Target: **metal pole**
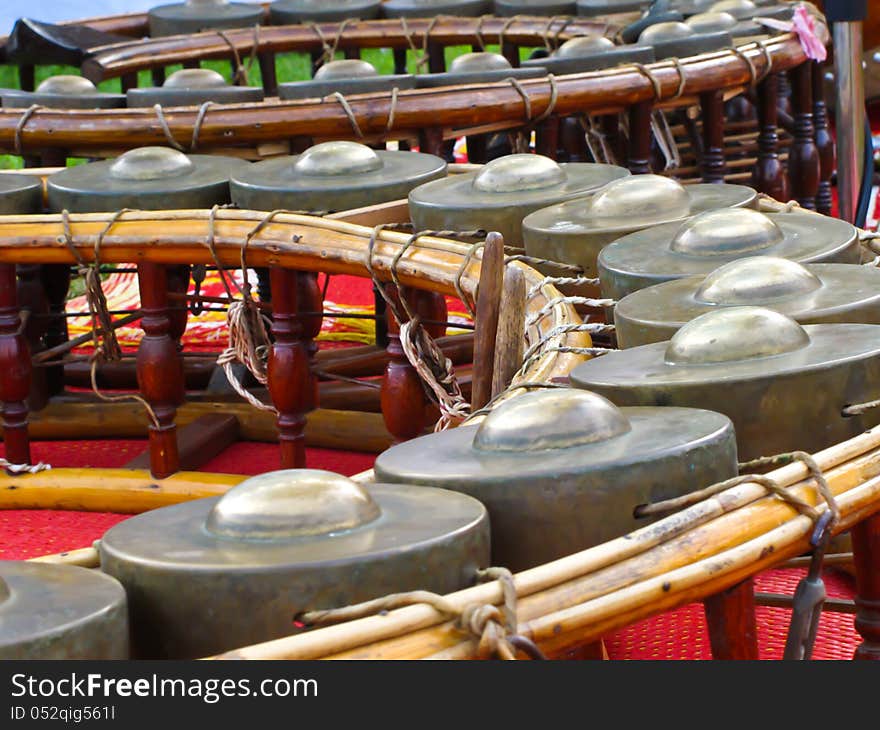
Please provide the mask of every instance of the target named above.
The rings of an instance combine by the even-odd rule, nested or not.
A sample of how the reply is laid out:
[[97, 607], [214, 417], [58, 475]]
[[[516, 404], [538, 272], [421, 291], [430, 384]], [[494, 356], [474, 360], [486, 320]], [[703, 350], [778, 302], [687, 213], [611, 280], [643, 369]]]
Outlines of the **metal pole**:
[[832, 24], [832, 35], [837, 96], [836, 105], [837, 160], [838, 164], [837, 176], [840, 218], [854, 223], [863, 169], [864, 151], [864, 117], [865, 101], [862, 62], [862, 21], [854, 22], [836, 22]]

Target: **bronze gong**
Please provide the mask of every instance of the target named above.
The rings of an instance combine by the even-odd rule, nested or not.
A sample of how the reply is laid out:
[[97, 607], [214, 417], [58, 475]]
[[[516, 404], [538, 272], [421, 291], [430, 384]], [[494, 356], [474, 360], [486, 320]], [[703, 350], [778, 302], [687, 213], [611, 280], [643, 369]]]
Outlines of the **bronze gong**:
[[131, 88], [126, 93], [128, 107], [144, 107], [159, 104], [166, 106], [176, 106], [199, 105], [209, 101], [216, 103], [235, 103], [258, 102], [264, 99], [263, 87], [229, 85], [221, 74], [212, 69], [180, 69], [169, 75], [161, 87]]
[[693, 28], [683, 22], [670, 21], [651, 25], [640, 33], [637, 44], [650, 46], [654, 49], [655, 57], [659, 60], [676, 57], [686, 57], [730, 47], [734, 44], [730, 33], [726, 31], [698, 32]]
[[506, 245], [522, 247], [522, 220], [528, 214], [553, 203], [577, 197], [597, 190], [609, 183], [630, 174], [625, 168], [612, 165], [588, 163], [558, 163], [545, 156], [531, 154], [513, 154], [494, 159], [477, 171], [448, 177], [415, 188], [409, 195], [409, 210], [416, 230], [430, 229], [463, 231], [476, 230], [497, 231], [503, 234]]
[[144, 147], [131, 150], [114, 159], [69, 167], [50, 176], [47, 181], [49, 207], [51, 211], [94, 212], [114, 211], [123, 208], [150, 210], [163, 210], [171, 205], [180, 209], [208, 208], [229, 202], [229, 178], [232, 173], [250, 165], [245, 161], [230, 157], [206, 155], [188, 155], [168, 147]]
[[447, 163], [439, 157], [430, 154], [404, 151], [374, 150], [364, 145], [348, 141], [334, 141], [315, 145], [299, 155], [276, 158], [253, 164], [234, 174], [231, 181], [232, 201], [241, 207], [262, 210], [286, 209], [291, 210], [332, 211], [345, 210], [405, 198], [411, 188], [446, 175]]
[[578, 198], [535, 211], [523, 219], [523, 237], [527, 255], [582, 266], [586, 277], [597, 277], [597, 259], [603, 247], [626, 234], [663, 223], [683, 220], [707, 210], [753, 205], [758, 193], [750, 187], [725, 184], [697, 184], [685, 186], [670, 178], [658, 175], [640, 174], [616, 180], [590, 197]]
[[501, 81], [510, 78], [518, 79], [543, 77], [547, 74], [543, 68], [533, 66], [513, 68], [508, 60], [501, 54], [489, 52], [474, 52], [460, 55], [453, 60], [447, 72], [421, 74], [415, 75], [415, 84], [417, 88], [432, 88], [472, 83], [487, 83]]
[[116, 580], [97, 571], [78, 567], [26, 561], [0, 561], [0, 659], [11, 660], [89, 659], [94, 660], [127, 659], [129, 655], [129, 631], [125, 591]]
[[648, 8], [651, 4], [651, 0], [577, 0], [576, 7], [577, 15], [589, 17], [598, 17], [613, 14], [625, 13], [642, 11]]
[[707, 275], [678, 279], [642, 289], [625, 297], [615, 305], [614, 314], [618, 346], [624, 348], [668, 340], [687, 322], [702, 314], [719, 308], [751, 304], [769, 308], [787, 315], [802, 324], [830, 322], [856, 322], [880, 324], [880, 268], [847, 264], [803, 264], [777, 257], [757, 256], [737, 260], [724, 265]]
[[272, 23], [277, 25], [284, 24], [298, 24], [308, 22], [335, 22], [351, 19], [374, 19], [379, 16], [382, 4], [381, 0], [277, 0], [269, 5], [269, 16]]
[[608, 38], [598, 35], [577, 36], [565, 42], [548, 57], [529, 59], [522, 62], [522, 67], [542, 67], [546, 72], [561, 75], [611, 68], [623, 64], [640, 63], [644, 64], [656, 61], [652, 47], [634, 44], [616, 45]]
[[161, 5], [148, 10], [148, 19], [150, 36], [155, 37], [197, 33], [206, 30], [239, 28], [253, 26], [262, 22], [264, 15], [264, 8], [258, 4], [233, 2], [226, 0], [184, 0], [186, 2]]
[[119, 108], [125, 106], [125, 96], [121, 94], [100, 92], [92, 82], [84, 77], [73, 75], [54, 75], [41, 82], [34, 91], [26, 91], [18, 89], [0, 89], [0, 104], [5, 108], [25, 108], [34, 104], [57, 109], [80, 109]]
[[248, 479], [222, 497], [195, 500], [141, 514], [111, 528], [99, 542], [102, 569], [122, 582], [128, 594], [134, 654], [144, 658], [192, 658], [201, 657], [295, 633], [295, 617], [306, 611], [339, 607], [402, 591], [422, 589], [446, 594], [472, 584], [476, 571], [489, 563], [489, 525], [485, 508], [474, 499], [451, 491], [385, 484], [362, 485], [330, 472], [303, 469], [272, 472]]
[[774, 310], [750, 305], [720, 309], [703, 314], [681, 327], [670, 340], [610, 353], [577, 366], [570, 375], [572, 385], [602, 394], [619, 406], [690, 406], [710, 409], [729, 416], [734, 425], [741, 460], [800, 450], [813, 453], [850, 438], [877, 424], [880, 414], [876, 409], [857, 416], [845, 416], [842, 411], [848, 405], [880, 398], [880, 325], [853, 323], [831, 323], [802, 325]]
[[346, 95], [385, 91], [390, 91], [394, 88], [409, 89], [415, 87], [415, 76], [408, 74], [380, 75], [373, 65], [366, 61], [355, 59], [340, 59], [325, 64], [318, 68], [311, 80], [281, 83], [278, 87], [278, 94], [280, 99], [291, 100], [326, 97], [336, 92]]
[[382, 7], [383, 17], [390, 18], [431, 18], [442, 15], [449, 15], [467, 17], [474, 17], [491, 13], [492, 5], [491, 0], [384, 0]]
[[627, 533], [648, 522], [632, 517], [635, 506], [678, 496], [737, 475], [737, 457], [732, 426], [726, 416], [693, 408], [618, 408], [599, 395], [566, 388], [531, 392], [510, 399], [493, 410], [478, 427], [465, 425], [398, 444], [379, 455], [374, 466], [379, 480], [440, 487], [469, 494], [487, 505], [492, 529], [492, 562], [517, 572], [576, 552]]
[[0, 175], [0, 214], [4, 215], [15, 214], [28, 214], [42, 212], [43, 194], [42, 182], [40, 178], [18, 173], [5, 173]]
[[663, 224], [629, 234], [606, 246], [598, 256], [599, 274], [603, 295], [619, 300], [626, 295], [651, 285], [688, 276], [705, 275], [724, 263], [744, 257], [760, 255], [776, 256], [806, 263], [822, 262], [859, 263], [860, 253], [858, 236], [855, 228], [845, 221], [800, 211], [764, 214], [747, 208], [727, 208], [704, 212], [681, 223]]
[[494, 0], [494, 15], [501, 17], [510, 17], [518, 15], [535, 16], [558, 16], [574, 15], [576, 11], [576, 0]]

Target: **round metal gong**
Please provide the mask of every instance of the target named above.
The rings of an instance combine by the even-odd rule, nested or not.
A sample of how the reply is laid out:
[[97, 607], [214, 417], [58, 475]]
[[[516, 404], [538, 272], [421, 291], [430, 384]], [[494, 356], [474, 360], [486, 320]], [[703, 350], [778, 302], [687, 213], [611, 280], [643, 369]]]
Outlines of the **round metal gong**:
[[92, 82], [84, 77], [72, 75], [56, 75], [46, 79], [38, 85], [35, 91], [25, 91], [17, 89], [0, 89], [0, 106], [7, 108], [25, 108], [34, 104], [57, 109], [78, 109], [117, 108], [125, 106], [125, 95], [100, 92]]
[[805, 212], [773, 213], [765, 214], [746, 208], [727, 208], [700, 213], [682, 224], [672, 223], [655, 226], [622, 237], [605, 247], [599, 255], [598, 266], [603, 294], [618, 300], [628, 294], [651, 285], [688, 276], [705, 275], [724, 263], [749, 256], [776, 256], [801, 262], [860, 263], [860, 252], [856, 229], [845, 221]]
[[261, 23], [264, 15], [264, 8], [258, 4], [231, 2], [227, 0], [187, 0], [184, 2], [157, 6], [148, 11], [149, 30], [152, 37], [197, 33], [205, 30], [239, 28], [251, 26]]
[[843, 417], [844, 406], [880, 398], [880, 325], [839, 323], [802, 325], [779, 312], [759, 306], [727, 307], [701, 315], [684, 325], [670, 340], [611, 353], [579, 365], [571, 373], [572, 385], [602, 394], [620, 406], [670, 405], [703, 407], [729, 416], [734, 425], [741, 460], [796, 450], [814, 452], [854, 436], [878, 422], [879, 414], [872, 410], [861, 416]]
[[0, 174], [0, 214], [4, 215], [17, 214], [27, 214], [38, 213], [42, 211], [43, 191], [42, 182], [40, 178], [17, 173]]
[[575, 15], [576, 11], [576, 0], [494, 0], [494, 15], [502, 17], [509, 17], [517, 15], [538, 16]]
[[635, 12], [647, 9], [651, 4], [650, 0], [577, 0], [576, 7], [577, 15], [589, 17], [597, 17], [612, 14]]
[[558, 163], [544, 156], [529, 154], [515, 154], [494, 159], [477, 172], [453, 176], [417, 187], [409, 194], [409, 210], [416, 230], [481, 230], [501, 232], [507, 245], [522, 246], [522, 221], [529, 213], [553, 203], [590, 193], [617, 179], [629, 176], [629, 170], [613, 165], [586, 163]]
[[143, 107], [158, 104], [165, 106], [182, 106], [202, 104], [208, 101], [219, 103], [234, 103], [257, 102], [264, 100], [264, 92], [262, 87], [248, 86], [236, 86], [228, 84], [223, 76], [214, 70], [200, 69], [181, 69], [168, 76], [162, 87], [131, 88], [126, 93], [128, 107]]
[[591, 197], [571, 200], [538, 210], [523, 219], [523, 237], [527, 255], [578, 265], [584, 268], [584, 276], [597, 277], [597, 259], [603, 247], [626, 234], [658, 224], [681, 220], [707, 210], [752, 205], [757, 197], [756, 191], [746, 186], [719, 184], [698, 184], [686, 186], [664, 176], [644, 174], [624, 178], [613, 182]]
[[0, 561], [0, 660], [108, 659], [116, 660], [129, 658], [129, 632], [125, 590], [116, 580], [97, 571], [71, 566], [21, 561]]
[[277, 0], [269, 5], [269, 12], [270, 22], [274, 24], [298, 24], [306, 22], [335, 22], [351, 19], [375, 19], [380, 15], [382, 0]]
[[474, 17], [491, 13], [492, 7], [492, 0], [385, 0], [382, 5], [382, 13], [385, 18], [431, 18], [441, 15], [449, 15], [469, 17]]
[[222, 497], [197, 500], [147, 512], [111, 528], [100, 541], [101, 569], [118, 578], [128, 591], [134, 654], [146, 658], [195, 658], [295, 633], [294, 618], [303, 611], [340, 607], [396, 592], [420, 589], [446, 594], [472, 583], [475, 570], [489, 563], [489, 527], [485, 507], [475, 500], [450, 491], [383, 484], [362, 485], [330, 472], [303, 469], [271, 472], [246, 480]]
[[749, 36], [768, 35], [771, 31], [755, 22], [739, 20], [728, 12], [720, 11], [693, 14], [686, 19], [685, 24], [692, 28], [698, 33], [706, 33], [726, 31], [734, 38], [740, 38]]
[[628, 44], [617, 46], [609, 39], [603, 36], [593, 35], [576, 37], [565, 42], [548, 57], [529, 59], [522, 61], [522, 68], [542, 67], [546, 73], [567, 74], [610, 68], [623, 64], [640, 63], [652, 63], [655, 59], [653, 47]]
[[687, 57], [733, 46], [733, 40], [731, 35], [728, 31], [699, 32], [683, 22], [665, 22], [651, 25], [640, 34], [637, 43], [641, 45], [647, 45], [653, 47], [657, 60], [675, 57]]
[[704, 313], [723, 307], [751, 304], [769, 308], [782, 313], [802, 324], [837, 322], [854, 322], [880, 324], [880, 268], [844, 264], [800, 264], [783, 258], [756, 256], [737, 260], [724, 265], [705, 276], [688, 277], [645, 288], [625, 297], [615, 305], [614, 316], [618, 346], [624, 348], [668, 340], [686, 323]]
[[127, 208], [149, 210], [162, 210], [172, 206], [180, 209], [205, 208], [229, 202], [229, 179], [231, 174], [249, 166], [248, 162], [235, 158], [211, 155], [188, 155], [167, 147], [143, 147], [131, 150], [114, 159], [70, 167], [54, 174], [47, 179], [49, 209], [56, 212], [65, 209], [74, 212], [104, 212]]
[[488, 52], [475, 52], [462, 54], [453, 60], [447, 72], [428, 74], [419, 74], [415, 76], [416, 88], [432, 88], [471, 83], [487, 83], [512, 78], [518, 79], [543, 77], [547, 74], [543, 68], [532, 66], [513, 68], [508, 60], [501, 54]]
[[363, 60], [351, 59], [343, 59], [329, 62], [321, 66], [316, 72], [312, 80], [282, 83], [278, 87], [279, 99], [294, 100], [310, 98], [321, 98], [337, 92], [347, 95], [383, 91], [390, 91], [394, 88], [409, 89], [415, 87], [415, 78], [412, 74], [380, 75], [373, 65]]
[[405, 198], [414, 187], [446, 175], [447, 163], [437, 156], [414, 152], [378, 150], [351, 141], [335, 141], [315, 145], [299, 155], [272, 159], [254, 164], [234, 174], [231, 181], [232, 201], [240, 207], [262, 210], [277, 209], [327, 211], [345, 210]]
[[375, 463], [377, 479], [456, 490], [479, 499], [487, 507], [492, 528], [492, 562], [518, 572], [626, 534], [648, 522], [632, 517], [635, 506], [681, 495], [735, 475], [737, 458], [731, 422], [724, 416], [704, 410], [673, 408], [617, 408], [600, 395], [567, 389], [532, 392], [513, 398], [494, 409], [479, 426], [463, 426], [398, 444], [380, 454]]

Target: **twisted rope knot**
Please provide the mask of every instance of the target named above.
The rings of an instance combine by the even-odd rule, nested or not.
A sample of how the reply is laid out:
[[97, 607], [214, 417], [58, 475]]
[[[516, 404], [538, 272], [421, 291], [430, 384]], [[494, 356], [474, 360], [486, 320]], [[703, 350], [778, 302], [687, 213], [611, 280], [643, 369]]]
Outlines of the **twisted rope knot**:
[[461, 629], [470, 633], [479, 639], [477, 647], [477, 656], [481, 659], [487, 659], [494, 656], [506, 660], [515, 660], [515, 651], [507, 637], [507, 633], [502, 625], [503, 618], [500, 609], [496, 606], [489, 604], [470, 604], [464, 608], [457, 624]]
[[32, 474], [51, 469], [51, 465], [43, 462], [39, 462], [33, 465], [29, 464], [17, 464], [10, 462], [4, 458], [0, 458], [0, 468], [3, 468], [9, 475]]

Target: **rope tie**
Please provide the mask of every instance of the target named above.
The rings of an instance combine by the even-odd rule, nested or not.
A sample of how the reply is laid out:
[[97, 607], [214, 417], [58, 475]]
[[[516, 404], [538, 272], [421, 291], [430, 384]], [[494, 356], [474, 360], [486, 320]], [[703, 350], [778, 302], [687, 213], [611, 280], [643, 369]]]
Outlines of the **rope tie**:
[[51, 470], [51, 465], [43, 462], [39, 462], [33, 465], [29, 464], [17, 464], [10, 462], [4, 458], [0, 458], [0, 468], [4, 469], [8, 475], [13, 476], [23, 474], [33, 474], [47, 470]]
[[185, 148], [174, 138], [168, 123], [165, 117], [163, 108], [161, 104], [157, 103], [153, 107], [160, 126], [169, 145], [181, 152], [185, 152]]
[[364, 136], [354, 113], [344, 95], [340, 92], [333, 92], [332, 97], [340, 103], [351, 125], [354, 132], [358, 139], [364, 139]]
[[330, 54], [330, 47], [322, 31], [318, 25], [312, 22], [303, 24], [307, 27], [313, 30], [316, 34], [322, 46], [322, 56], [313, 63], [313, 68], [316, 69], [325, 63], [329, 60], [332, 60], [332, 54]]
[[532, 286], [525, 298], [529, 300], [538, 294], [545, 285], [551, 285], [556, 287], [563, 286], [580, 286], [585, 285], [598, 286], [600, 282], [599, 278], [583, 277], [544, 277], [541, 281]]
[[756, 40], [756, 45], [761, 51], [766, 62], [765, 68], [763, 72], [759, 77], [758, 82], [762, 81], [772, 72], [773, 64], [773, 58], [764, 40]]
[[209, 100], [200, 105], [194, 124], [190, 146], [190, 150], [194, 152], [197, 148], [199, 139], [199, 135], [209, 107], [215, 104], [215, 102]]
[[499, 47], [503, 49], [505, 38], [506, 33], [513, 23], [518, 21], [523, 17], [518, 14], [513, 16], [506, 19], [501, 28], [499, 32], [498, 42]]
[[754, 63], [748, 55], [741, 49], [735, 46], [729, 49], [731, 53], [732, 53], [744, 61], [748, 69], [750, 78], [749, 85], [751, 87], [755, 86], [758, 80], [758, 74]]
[[659, 80], [649, 68], [640, 63], [632, 63], [625, 68], [631, 68], [635, 70], [647, 79], [651, 83], [654, 94], [654, 99], [657, 100], [662, 97], [662, 87]]
[[[782, 486], [775, 480], [765, 475], [753, 474], [745, 474], [721, 482], [701, 490], [672, 499], [650, 504], [637, 506], [634, 511], [634, 517], [652, 516], [677, 511], [712, 497], [728, 489], [747, 483], [758, 484], [802, 514], [808, 517], [815, 523], [819, 523], [822, 513], [806, 501], [793, 493], [789, 487]], [[840, 513], [839, 507], [823, 473], [811, 455], [801, 450], [768, 457], [762, 457], [740, 464], [740, 469], [751, 469], [781, 466], [797, 461], [802, 462], [807, 468], [810, 478], [815, 482], [816, 490], [826, 504], [831, 517], [829, 528], [838, 521]]]
[[344, 34], [345, 29], [349, 24], [359, 22], [357, 18], [353, 18], [349, 17], [342, 20], [338, 27], [331, 46], [328, 61], [332, 61], [333, 60], [338, 49], [338, 46]]
[[416, 60], [416, 68], [418, 69], [423, 68], [428, 66], [430, 58], [429, 45], [430, 39], [430, 35], [437, 23], [443, 16], [437, 15], [432, 18], [427, 27], [423, 36], [421, 57]]
[[[616, 158], [608, 142], [606, 134], [602, 130], [596, 123], [592, 116], [588, 115], [582, 115], [577, 117], [579, 123], [585, 135], [585, 141], [592, 157], [597, 162], [609, 164], [616, 164]], [[598, 144], [598, 147], [594, 146], [594, 142]]]
[[243, 81], [245, 85], [249, 85], [248, 72], [242, 64], [239, 52], [236, 46], [229, 38], [224, 30], [216, 30], [217, 33], [230, 49], [232, 51], [235, 68], [233, 75], [233, 85], [241, 85]]
[[[529, 361], [533, 355], [545, 345], [550, 340], [561, 335], [576, 332], [587, 332], [591, 334], [597, 334], [613, 332], [617, 329], [612, 324], [594, 323], [571, 323], [556, 326], [550, 330], [537, 342], [528, 348], [524, 355], [524, 361]], [[601, 348], [588, 348], [591, 354]]]
[[525, 120], [526, 124], [523, 129], [517, 131], [512, 140], [513, 152], [527, 152], [529, 147], [529, 140], [531, 133], [537, 126], [551, 115], [555, 108], [558, 98], [558, 88], [556, 78], [553, 74], [548, 74], [547, 78], [550, 85], [550, 98], [544, 111], [533, 120], [531, 100], [527, 92], [518, 79], [509, 76], [506, 80], [510, 83], [520, 96], [523, 102]]
[[393, 594], [380, 598], [340, 608], [305, 612], [294, 618], [304, 626], [323, 626], [341, 623], [379, 614], [383, 615], [393, 610], [413, 605], [426, 604], [450, 619], [454, 619], [455, 628], [477, 638], [477, 656], [482, 659], [494, 657], [507, 660], [516, 659], [516, 648], [521, 648], [532, 657], [545, 658], [531, 640], [517, 634], [517, 594], [512, 574], [505, 568], [490, 567], [476, 572], [477, 581], [498, 581], [502, 592], [502, 605], [474, 603], [459, 609], [443, 596], [432, 592], [419, 590]]
[[880, 399], [849, 405], [843, 408], [841, 412], [843, 416], [856, 416], [861, 415], [868, 411], [880, 406]]
[[477, 250], [482, 249], [485, 245], [485, 239], [474, 243], [470, 246], [461, 263], [454, 279], [454, 287], [457, 294], [472, 318], [476, 317], [475, 302], [470, 297], [466, 295], [461, 282], [463, 276]]
[[391, 132], [394, 123], [398, 102], [399, 88], [396, 86], [392, 88], [391, 96], [391, 100], [387, 123], [386, 122], [385, 133], [386, 135]]
[[673, 57], [669, 59], [675, 68], [679, 76], [679, 83], [676, 92], [671, 98], [676, 99], [680, 98], [683, 94], [686, 86], [686, 79], [684, 66], [679, 58]]
[[[562, 32], [570, 25], [574, 18], [570, 16], [561, 16], [553, 15], [548, 20], [544, 28], [541, 33], [547, 53], [551, 53], [559, 44], [559, 39]], [[554, 23], [560, 20], [564, 21], [558, 30], [553, 35], [553, 44], [550, 43], [550, 30]]]
[[542, 308], [528, 317], [525, 323], [526, 328], [536, 325], [542, 319], [552, 312], [555, 307], [561, 304], [571, 304], [598, 308], [614, 306], [616, 304], [616, 300], [609, 298], [603, 298], [599, 299], [580, 296], [559, 296], [547, 301]]
[[583, 269], [581, 266], [530, 256], [523, 254], [510, 255], [505, 257], [505, 264], [516, 262], [523, 262], [533, 267], [542, 266], [552, 267], [564, 272], [569, 272], [577, 274], [583, 273]]
[[492, 19], [495, 17], [491, 15], [481, 15], [478, 20], [475, 30], [475, 35], [480, 51], [486, 52], [486, 43], [482, 33], [483, 24], [487, 18]]
[[14, 144], [13, 148], [16, 155], [23, 155], [22, 138], [24, 128], [28, 121], [35, 112], [43, 107], [38, 104], [32, 104], [23, 112], [16, 125], [14, 132]]

